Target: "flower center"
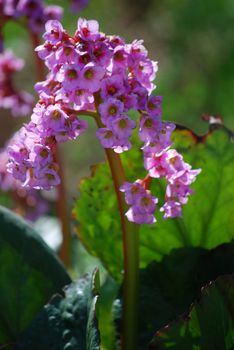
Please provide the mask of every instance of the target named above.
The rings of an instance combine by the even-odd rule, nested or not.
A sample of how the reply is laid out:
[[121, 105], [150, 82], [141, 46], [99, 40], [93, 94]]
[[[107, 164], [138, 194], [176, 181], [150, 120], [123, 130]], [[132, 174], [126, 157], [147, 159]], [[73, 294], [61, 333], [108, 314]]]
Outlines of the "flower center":
[[119, 51], [117, 51], [114, 55], [114, 59], [118, 61], [123, 61], [124, 60], [124, 56], [123, 52]]
[[175, 165], [176, 161], [177, 161], [177, 157], [175, 157], [177, 156], [173, 157], [170, 159], [170, 163], [173, 165]]
[[76, 70], [74, 69], [69, 69], [67, 72], [67, 77], [70, 79], [77, 79], [78, 75]]
[[104, 137], [106, 138], [104, 139], [108, 139], [112, 138], [113, 134], [112, 131], [108, 130], [108, 132], [107, 130]]
[[55, 109], [52, 113], [52, 118], [55, 120], [59, 120], [61, 118], [61, 114], [60, 111], [56, 110]]
[[133, 185], [131, 189], [131, 192], [133, 195], [138, 193], [140, 190], [138, 186], [134, 185]]
[[144, 127], [147, 128], [152, 128], [153, 124], [153, 123], [152, 119], [148, 118], [147, 118], [144, 123]]
[[69, 47], [65, 47], [64, 49], [64, 53], [67, 57], [68, 56], [71, 54], [72, 50], [73, 49]]
[[56, 177], [52, 174], [46, 174], [46, 179], [47, 177], [48, 181], [53, 181], [55, 178]]
[[108, 94], [113, 95], [115, 94], [117, 90], [116, 87], [112, 86], [108, 86], [107, 89]]
[[150, 205], [150, 199], [147, 197], [142, 197], [141, 200], [141, 204], [146, 207]]
[[151, 101], [149, 102], [148, 103], [148, 108], [153, 110], [154, 109], [156, 108], [156, 104]]
[[40, 151], [40, 156], [43, 158], [47, 158], [49, 153], [47, 149], [45, 149], [45, 148]]
[[117, 108], [114, 106], [110, 106], [109, 110], [108, 111], [110, 115], [115, 115], [117, 112]]
[[121, 129], [125, 129], [127, 126], [127, 121], [125, 119], [121, 119], [118, 123], [119, 128]]
[[89, 80], [91, 80], [94, 76], [94, 71], [92, 69], [88, 69], [84, 74], [85, 78]]

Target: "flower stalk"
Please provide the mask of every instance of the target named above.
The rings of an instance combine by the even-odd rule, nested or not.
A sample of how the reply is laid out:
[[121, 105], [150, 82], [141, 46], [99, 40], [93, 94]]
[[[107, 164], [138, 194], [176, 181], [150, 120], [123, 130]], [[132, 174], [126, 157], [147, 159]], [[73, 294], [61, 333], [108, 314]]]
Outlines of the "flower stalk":
[[[119, 189], [126, 180], [125, 175], [120, 156], [111, 149], [105, 148], [105, 152], [110, 169], [116, 194], [121, 222], [123, 247], [124, 272], [123, 293], [123, 311], [122, 334], [122, 350], [135, 350], [137, 346], [138, 309], [137, 304], [138, 306], [139, 262], [139, 225], [129, 222], [125, 214], [128, 209], [128, 207], [125, 201], [124, 195]], [[96, 121], [99, 128], [103, 127], [100, 117], [97, 113]]]

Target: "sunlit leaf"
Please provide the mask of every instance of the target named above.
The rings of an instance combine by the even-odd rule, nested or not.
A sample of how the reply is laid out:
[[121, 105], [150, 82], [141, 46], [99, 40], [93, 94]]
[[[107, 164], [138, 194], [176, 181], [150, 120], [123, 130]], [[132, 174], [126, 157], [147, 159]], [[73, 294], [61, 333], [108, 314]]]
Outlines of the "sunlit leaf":
[[[232, 204], [234, 200], [234, 153], [233, 136], [224, 126], [216, 126], [203, 137], [198, 137], [189, 130], [178, 127], [174, 134], [175, 147], [184, 155], [185, 160], [191, 164], [193, 168], [202, 168], [202, 172], [198, 177], [193, 187], [195, 191], [183, 209], [183, 218], [177, 219], [163, 220], [159, 210], [156, 214], [158, 221], [153, 225], [142, 225], [140, 235], [140, 245], [141, 267], [145, 266], [152, 260], [160, 260], [174, 248], [194, 246], [207, 248], [211, 249], [222, 243], [231, 241], [234, 236], [233, 226], [234, 222], [234, 208]], [[93, 168], [91, 177], [84, 179], [80, 184], [80, 197], [76, 202], [74, 212], [77, 222], [77, 231], [79, 236], [86, 248], [90, 253], [99, 257], [104, 265], [114, 277], [120, 279], [123, 267], [122, 258], [122, 241], [119, 217], [114, 189], [107, 164], [100, 164]], [[128, 181], [133, 181], [146, 175], [143, 167], [141, 150], [134, 149], [123, 154], [122, 159], [125, 166]], [[161, 199], [159, 204], [163, 205], [164, 187], [162, 182], [154, 180], [153, 193]]]

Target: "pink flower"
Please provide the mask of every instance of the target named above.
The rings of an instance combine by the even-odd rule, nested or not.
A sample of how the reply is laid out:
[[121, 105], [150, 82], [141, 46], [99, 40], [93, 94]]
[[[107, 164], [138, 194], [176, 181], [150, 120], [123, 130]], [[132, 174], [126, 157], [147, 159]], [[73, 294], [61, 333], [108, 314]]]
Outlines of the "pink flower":
[[85, 89], [92, 93], [93, 93], [99, 90], [101, 85], [101, 80], [103, 77], [105, 73], [105, 69], [103, 67], [97, 66], [94, 63], [90, 62], [83, 68], [81, 72], [81, 76], [80, 85], [82, 89]]
[[57, 20], [49, 20], [45, 25], [46, 31], [44, 35], [43, 34], [43, 38], [53, 45], [59, 43], [62, 39], [64, 31], [63, 28], [62, 24]]

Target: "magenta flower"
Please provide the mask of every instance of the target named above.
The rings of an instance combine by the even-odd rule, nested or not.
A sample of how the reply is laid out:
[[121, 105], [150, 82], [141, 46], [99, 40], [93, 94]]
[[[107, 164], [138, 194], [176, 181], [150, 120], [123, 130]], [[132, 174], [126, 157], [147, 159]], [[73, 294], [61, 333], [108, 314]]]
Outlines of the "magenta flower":
[[57, 74], [56, 77], [57, 81], [61, 83], [62, 84], [62, 88], [67, 92], [70, 92], [75, 89], [80, 88], [81, 88], [81, 74], [79, 69], [76, 65], [72, 64], [69, 64], [62, 66], [60, 70]]
[[128, 117], [127, 115], [121, 115], [121, 116], [112, 122], [111, 128], [116, 136], [120, 139], [122, 138], [127, 139], [132, 135], [132, 131], [135, 127], [136, 126], [136, 122]]
[[154, 213], [156, 209], [156, 204], [158, 203], [158, 199], [152, 196], [150, 192], [144, 189], [140, 180], [137, 180], [134, 184], [129, 183], [125, 183], [120, 187], [120, 191], [125, 192], [125, 199], [127, 203], [130, 207], [126, 214], [128, 220], [140, 224], [146, 223], [149, 224], [153, 224], [156, 220], [154, 216]]
[[112, 126], [113, 121], [117, 119], [120, 116], [124, 109], [124, 106], [122, 102], [117, 99], [111, 98], [106, 101], [100, 104], [99, 106], [99, 110], [101, 117], [102, 122], [106, 125], [108, 126]]
[[133, 205], [137, 198], [141, 196], [144, 192], [144, 189], [142, 185], [141, 184], [141, 180], [138, 180], [133, 183], [126, 182], [120, 187], [120, 191], [125, 193], [125, 199], [127, 204], [132, 205]]
[[165, 219], [177, 217], [181, 217], [182, 215], [182, 210], [181, 203], [177, 201], [171, 200], [169, 200], [165, 202], [165, 203], [160, 209], [161, 212], [164, 212], [164, 214], [163, 218]]
[[124, 93], [125, 93], [125, 89], [126, 90], [123, 85], [123, 79], [121, 76], [117, 75], [113, 75], [110, 77], [106, 78], [102, 80], [101, 89], [101, 96], [104, 100], [112, 98], [117, 97], [117, 98]]
[[43, 36], [43, 38], [53, 45], [58, 43], [61, 42], [63, 35], [64, 32], [62, 24], [57, 20], [49, 20], [45, 25], [46, 32], [45, 33]]
[[100, 141], [103, 147], [107, 148], [111, 148], [115, 147], [116, 143], [117, 143], [117, 139], [113, 132], [110, 129], [106, 128], [101, 128], [97, 130], [96, 134]]
[[77, 31], [75, 35], [81, 38], [82, 39], [89, 41], [94, 41], [98, 39], [99, 39], [100, 35], [99, 30], [99, 25], [97, 21], [95, 20], [91, 20], [87, 21], [86, 19], [79, 18], [77, 24]]
[[95, 63], [90, 62], [82, 69], [81, 74], [80, 85], [82, 89], [85, 89], [92, 93], [96, 92], [100, 89], [101, 81], [105, 73], [105, 69], [99, 66], [99, 67], [94, 64]]
[[161, 130], [161, 119], [157, 116], [152, 116], [144, 114], [142, 114], [140, 119], [139, 136], [142, 141], [148, 142], [152, 142], [154, 141]]

